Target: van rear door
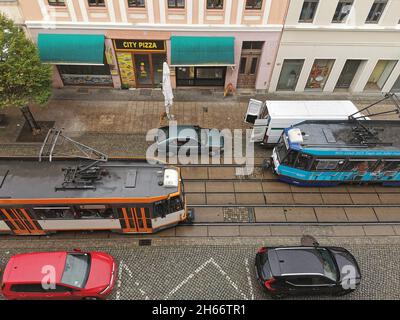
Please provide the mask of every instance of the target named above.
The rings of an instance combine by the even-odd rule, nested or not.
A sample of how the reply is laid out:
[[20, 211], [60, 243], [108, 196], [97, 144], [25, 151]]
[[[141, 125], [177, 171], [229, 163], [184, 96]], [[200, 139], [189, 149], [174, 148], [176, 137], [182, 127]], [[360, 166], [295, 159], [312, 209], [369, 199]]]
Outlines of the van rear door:
[[259, 119], [255, 120], [254, 125], [251, 136], [250, 141], [253, 142], [263, 142], [268, 129], [268, 127], [270, 123], [270, 116], [267, 116], [267, 117], [263, 119]]
[[248, 106], [247, 112], [246, 112], [244, 120], [245, 122], [250, 124], [254, 124], [256, 120], [260, 117], [261, 111], [262, 113], [263, 102], [258, 100], [252, 99], [250, 99]]

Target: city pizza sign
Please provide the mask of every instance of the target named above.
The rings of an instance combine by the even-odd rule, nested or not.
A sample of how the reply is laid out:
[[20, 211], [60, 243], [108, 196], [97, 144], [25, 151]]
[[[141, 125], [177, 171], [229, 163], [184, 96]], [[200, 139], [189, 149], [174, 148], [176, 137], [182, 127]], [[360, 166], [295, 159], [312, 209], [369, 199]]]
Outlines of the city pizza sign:
[[165, 51], [165, 41], [159, 40], [124, 40], [120, 39], [122, 40], [114, 40], [115, 44], [115, 48], [118, 50], [141, 51]]

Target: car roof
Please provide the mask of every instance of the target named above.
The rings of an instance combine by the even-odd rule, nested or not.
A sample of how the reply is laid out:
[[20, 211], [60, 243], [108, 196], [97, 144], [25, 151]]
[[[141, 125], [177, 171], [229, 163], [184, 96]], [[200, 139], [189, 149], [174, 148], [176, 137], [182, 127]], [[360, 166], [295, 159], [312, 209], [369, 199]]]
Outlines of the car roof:
[[36, 253], [19, 254], [11, 257], [4, 271], [3, 278], [3, 283], [36, 283], [40, 283], [45, 275], [49, 272], [47, 266], [54, 267], [56, 274], [56, 281], [58, 284], [61, 280], [66, 260], [67, 252], [40, 252]]
[[[190, 125], [180, 125], [176, 126], [176, 132], [177, 136], [181, 136], [179, 135], [183, 132], [186, 138], [197, 139], [198, 139], [198, 131], [202, 129], [201, 127]], [[175, 138], [174, 136], [170, 136], [171, 133], [169, 129], [170, 128], [169, 126], [165, 126], [165, 127], [158, 128], [161, 130], [166, 134], [166, 139]], [[188, 130], [184, 132], [183, 131], [185, 130]], [[191, 129], [189, 130], [186, 129]]]
[[[301, 275], [310, 274], [317, 274], [324, 275], [323, 260], [315, 247], [283, 247], [281, 248], [275, 248], [268, 251], [268, 256], [271, 267], [271, 270], [274, 276], [296, 275], [303, 274]], [[319, 249], [323, 249], [327, 250], [328, 249], [319, 247]]]

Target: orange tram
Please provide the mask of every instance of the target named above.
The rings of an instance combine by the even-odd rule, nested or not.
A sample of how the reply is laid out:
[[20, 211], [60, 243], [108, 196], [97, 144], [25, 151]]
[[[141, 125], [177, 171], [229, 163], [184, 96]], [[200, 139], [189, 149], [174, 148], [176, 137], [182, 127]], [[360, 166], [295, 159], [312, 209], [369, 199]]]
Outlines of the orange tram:
[[188, 220], [188, 211], [186, 207], [183, 183], [179, 169], [165, 164], [152, 165], [142, 160], [125, 159], [109, 160], [88, 165], [78, 159], [57, 159], [52, 162], [40, 162], [32, 158], [0, 158], [0, 233], [23, 235], [42, 235], [59, 231], [104, 230], [130, 234], [144, 234], [153, 233]]

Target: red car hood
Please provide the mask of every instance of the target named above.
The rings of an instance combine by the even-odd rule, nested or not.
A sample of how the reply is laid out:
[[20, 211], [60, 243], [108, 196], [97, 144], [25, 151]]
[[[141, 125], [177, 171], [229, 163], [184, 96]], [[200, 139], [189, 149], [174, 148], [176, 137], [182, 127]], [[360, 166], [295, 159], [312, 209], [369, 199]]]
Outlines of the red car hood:
[[104, 253], [92, 252], [91, 255], [91, 264], [89, 276], [86, 284], [85, 289], [93, 289], [98, 288], [99, 290], [103, 290], [110, 285], [113, 276], [113, 272], [116, 265], [113, 257], [109, 255]]

